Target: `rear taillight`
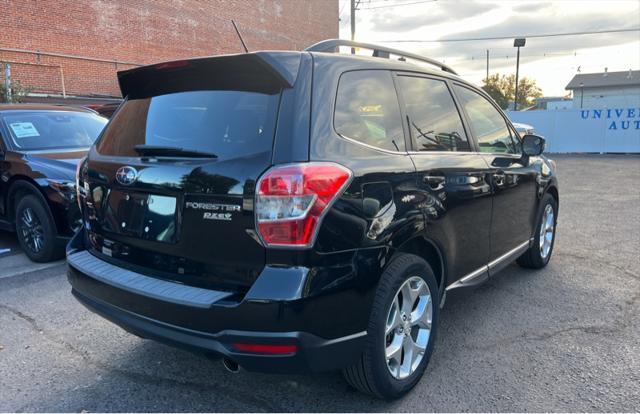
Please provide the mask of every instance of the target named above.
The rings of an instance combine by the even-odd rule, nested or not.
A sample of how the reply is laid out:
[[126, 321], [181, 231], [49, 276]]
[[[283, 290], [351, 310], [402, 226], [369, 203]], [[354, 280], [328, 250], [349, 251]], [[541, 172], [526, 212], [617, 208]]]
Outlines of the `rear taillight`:
[[258, 233], [265, 244], [269, 246], [308, 247], [312, 245], [320, 222], [332, 203], [344, 190], [350, 181], [352, 174], [350, 170], [336, 163], [311, 162], [305, 163], [277, 166], [270, 169], [260, 178], [257, 185], [256, 206], [256, 217]]

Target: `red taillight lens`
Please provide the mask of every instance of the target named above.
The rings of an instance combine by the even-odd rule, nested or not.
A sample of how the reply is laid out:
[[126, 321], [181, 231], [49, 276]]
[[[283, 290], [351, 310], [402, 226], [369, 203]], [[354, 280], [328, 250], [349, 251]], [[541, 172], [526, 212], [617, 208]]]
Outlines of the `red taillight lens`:
[[312, 244], [318, 224], [332, 202], [347, 186], [352, 174], [346, 167], [332, 163], [318, 163], [312, 162], [298, 164], [273, 167], [262, 176], [257, 184], [256, 207], [257, 228], [262, 239], [267, 245], [276, 246], [288, 246], [307, 247]]
[[265, 354], [270, 354], [274, 355], [279, 354], [289, 354], [296, 353], [298, 348], [295, 344], [282, 345], [260, 344], [234, 343], [233, 348], [238, 351], [250, 353]]
[[155, 70], [162, 70], [180, 68], [185, 67], [189, 65], [189, 61], [185, 60], [179, 60], [181, 61], [176, 61], [164, 62], [154, 65]]

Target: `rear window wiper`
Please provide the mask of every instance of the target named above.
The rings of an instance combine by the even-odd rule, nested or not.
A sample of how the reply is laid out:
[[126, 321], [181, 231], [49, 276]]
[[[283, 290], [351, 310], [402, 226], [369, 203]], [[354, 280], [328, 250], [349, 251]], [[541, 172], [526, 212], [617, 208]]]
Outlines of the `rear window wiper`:
[[179, 157], [202, 158], [219, 158], [216, 154], [212, 153], [175, 147], [171, 147], [147, 145], [137, 145], [133, 147], [135, 151], [142, 156], [175, 156]]

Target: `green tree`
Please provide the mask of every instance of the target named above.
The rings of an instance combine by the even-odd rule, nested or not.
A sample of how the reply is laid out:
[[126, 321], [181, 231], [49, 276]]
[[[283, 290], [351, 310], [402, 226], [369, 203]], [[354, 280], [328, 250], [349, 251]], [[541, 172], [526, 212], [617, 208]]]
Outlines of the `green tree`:
[[[515, 74], [506, 75], [500, 74], [494, 74], [485, 79], [482, 87], [503, 109], [507, 108], [509, 103], [514, 101], [515, 89]], [[533, 105], [535, 99], [542, 96], [542, 91], [537, 85], [535, 80], [525, 77], [519, 79], [518, 84], [518, 107], [523, 108]]]
[[481, 87], [487, 94], [491, 96], [494, 100], [501, 108], [506, 109], [508, 106], [508, 100], [500, 89], [496, 85], [490, 84], [486, 84]]
[[11, 81], [11, 97], [8, 96], [8, 91], [5, 84], [0, 84], [0, 103], [18, 103], [23, 102], [25, 96], [32, 91], [30, 90], [32, 89], [24, 87], [19, 81]]

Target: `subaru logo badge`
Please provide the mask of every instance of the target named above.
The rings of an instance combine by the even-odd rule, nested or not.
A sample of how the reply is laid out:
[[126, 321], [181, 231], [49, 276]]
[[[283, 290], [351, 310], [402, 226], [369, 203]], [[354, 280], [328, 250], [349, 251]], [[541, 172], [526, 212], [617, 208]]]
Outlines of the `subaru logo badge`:
[[116, 180], [121, 184], [125, 185], [129, 185], [133, 183], [137, 179], [138, 173], [136, 169], [132, 167], [128, 166], [122, 166], [117, 170], [116, 175]]

